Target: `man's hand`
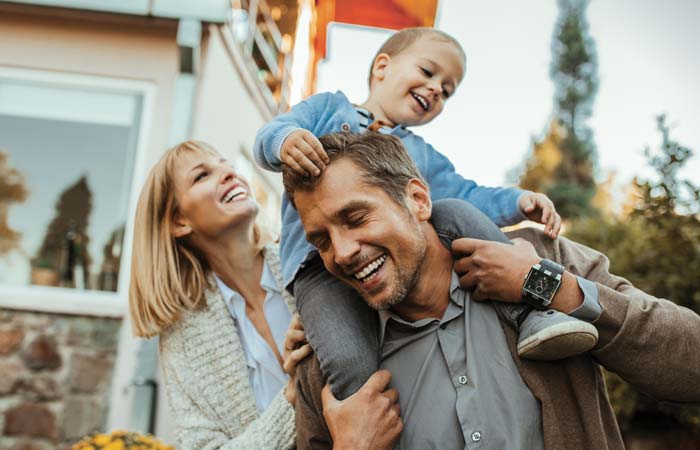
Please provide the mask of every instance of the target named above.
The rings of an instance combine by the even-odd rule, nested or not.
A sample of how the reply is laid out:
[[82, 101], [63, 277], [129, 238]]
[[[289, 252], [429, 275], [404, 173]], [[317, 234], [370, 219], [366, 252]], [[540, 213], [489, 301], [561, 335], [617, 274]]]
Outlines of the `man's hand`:
[[318, 176], [325, 169], [325, 165], [330, 161], [319, 140], [310, 131], [303, 129], [299, 129], [289, 134], [283, 142], [280, 152], [280, 157], [283, 163], [291, 168], [300, 175], [313, 176]]
[[493, 300], [516, 303], [521, 301], [521, 292], [525, 276], [529, 273], [530, 268], [541, 260], [530, 242], [520, 239], [513, 239], [513, 245], [490, 241], [466, 238], [462, 238], [453, 241], [452, 250], [457, 259], [454, 265], [455, 272], [460, 276], [460, 285], [466, 290], [473, 290], [471, 298], [475, 300]]
[[333, 450], [374, 450], [391, 449], [402, 430], [403, 423], [400, 417], [400, 408], [398, 402], [398, 392], [394, 389], [386, 389], [392, 377], [388, 370], [379, 370], [373, 374], [360, 390], [343, 401], [338, 401], [333, 395], [328, 384], [324, 387], [322, 394], [323, 414], [333, 441]]
[[520, 196], [518, 200], [518, 206], [526, 217], [530, 220], [545, 225], [544, 233], [549, 237], [555, 239], [558, 235], [561, 229], [561, 217], [556, 211], [553, 202], [544, 194], [531, 192], [527, 191]]

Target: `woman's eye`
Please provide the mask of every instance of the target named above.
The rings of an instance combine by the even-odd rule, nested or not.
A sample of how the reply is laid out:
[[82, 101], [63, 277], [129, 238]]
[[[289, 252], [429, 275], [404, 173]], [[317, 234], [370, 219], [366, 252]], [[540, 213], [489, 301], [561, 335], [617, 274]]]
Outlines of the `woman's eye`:
[[425, 68], [421, 67], [421, 70], [425, 76], [430, 77], [432, 77], [433, 73], [429, 70]]
[[194, 180], [194, 182], [197, 182], [204, 178], [208, 175], [208, 172], [204, 171], [197, 174]]

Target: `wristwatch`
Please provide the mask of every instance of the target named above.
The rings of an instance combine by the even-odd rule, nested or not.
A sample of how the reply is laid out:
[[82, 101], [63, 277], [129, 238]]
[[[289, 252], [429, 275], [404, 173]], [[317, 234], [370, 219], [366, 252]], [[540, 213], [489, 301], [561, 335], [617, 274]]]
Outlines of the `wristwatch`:
[[551, 303], [555, 295], [561, 284], [564, 267], [548, 259], [543, 259], [538, 263], [533, 265], [526, 277], [522, 289], [522, 301], [540, 310], [545, 310]]

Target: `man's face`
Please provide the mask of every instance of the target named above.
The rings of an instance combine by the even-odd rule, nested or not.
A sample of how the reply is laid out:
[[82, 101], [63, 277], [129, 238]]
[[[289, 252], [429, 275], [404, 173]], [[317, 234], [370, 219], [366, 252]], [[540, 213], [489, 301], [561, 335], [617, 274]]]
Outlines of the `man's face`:
[[369, 185], [363, 181], [361, 171], [353, 162], [347, 159], [340, 159], [331, 164], [323, 174], [320, 183], [311, 191], [296, 191], [295, 202], [309, 242], [317, 248], [327, 270], [339, 279], [359, 292], [370, 306], [378, 310], [385, 309], [402, 301], [413, 288], [419, 276], [427, 245], [421, 225], [422, 214], [411, 194], [406, 197], [407, 206], [399, 205], [380, 188]]

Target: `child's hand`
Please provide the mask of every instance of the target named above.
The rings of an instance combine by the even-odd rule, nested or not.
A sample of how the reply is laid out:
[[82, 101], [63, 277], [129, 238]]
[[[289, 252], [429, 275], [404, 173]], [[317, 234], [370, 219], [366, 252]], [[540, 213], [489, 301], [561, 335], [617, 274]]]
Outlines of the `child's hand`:
[[521, 195], [518, 201], [518, 205], [522, 212], [528, 219], [545, 225], [544, 233], [554, 240], [558, 235], [561, 228], [561, 217], [556, 211], [553, 203], [545, 194], [530, 192], [528, 191]]
[[291, 133], [284, 141], [281, 148], [280, 155], [281, 161], [299, 174], [318, 176], [329, 161], [328, 157], [320, 142], [310, 131], [304, 129], [300, 129]]

